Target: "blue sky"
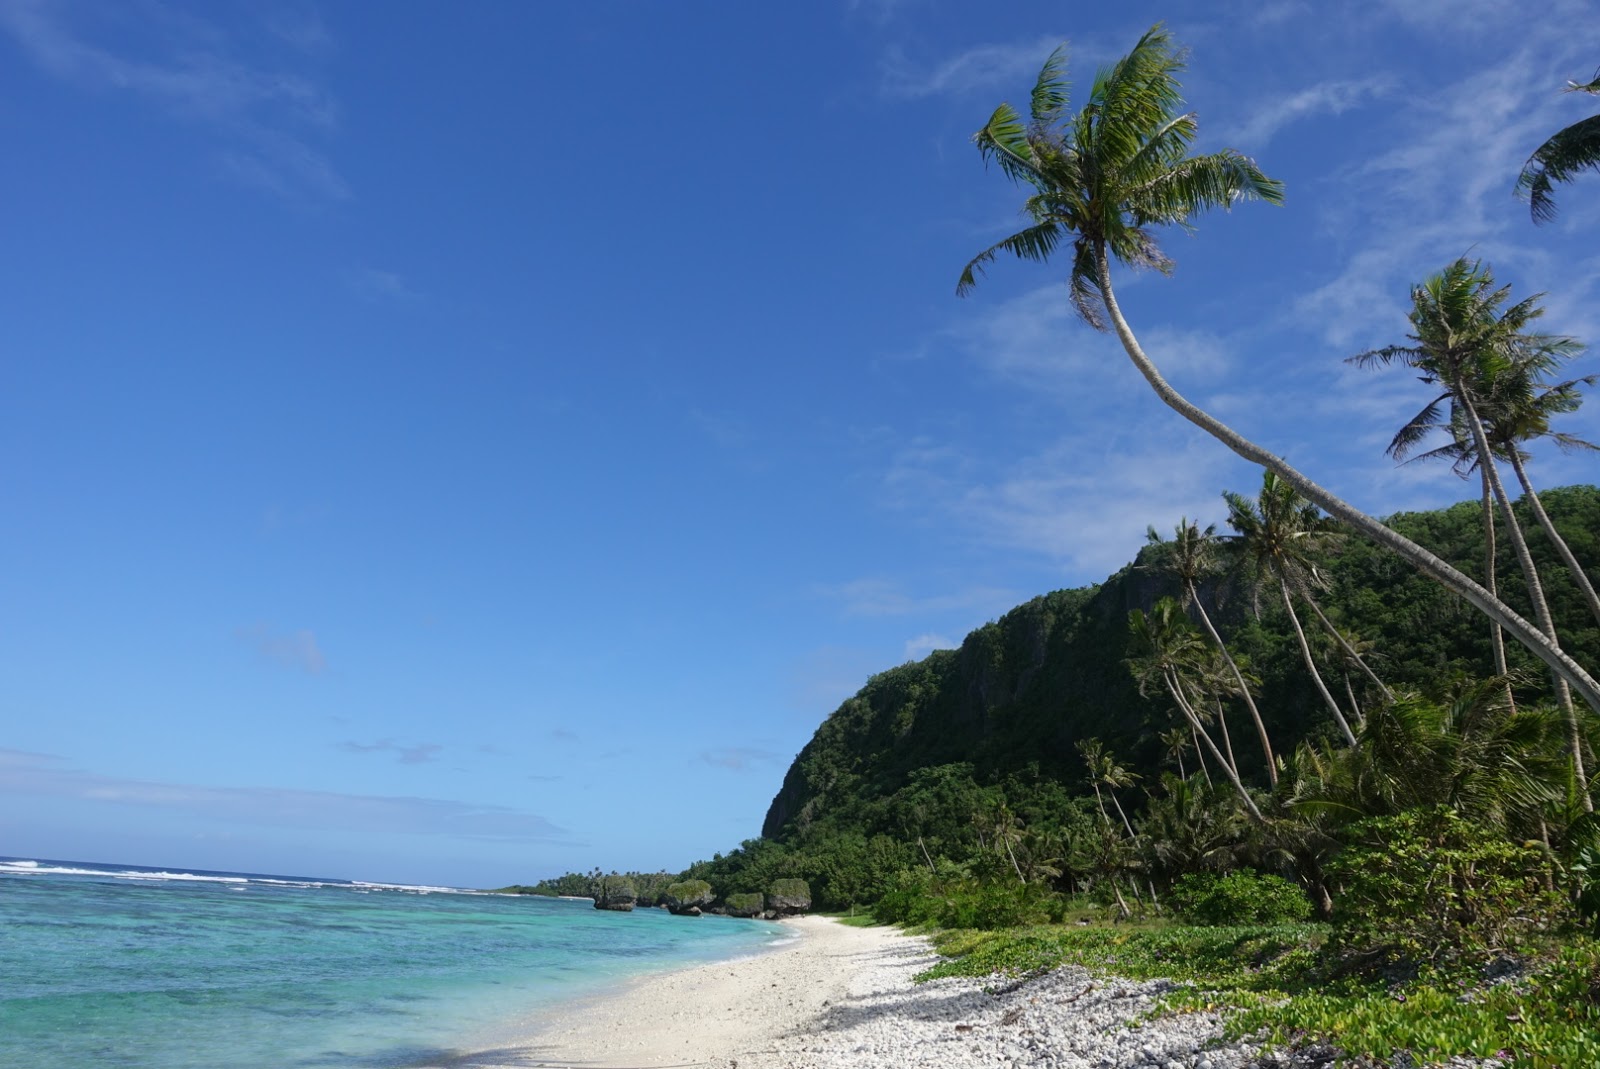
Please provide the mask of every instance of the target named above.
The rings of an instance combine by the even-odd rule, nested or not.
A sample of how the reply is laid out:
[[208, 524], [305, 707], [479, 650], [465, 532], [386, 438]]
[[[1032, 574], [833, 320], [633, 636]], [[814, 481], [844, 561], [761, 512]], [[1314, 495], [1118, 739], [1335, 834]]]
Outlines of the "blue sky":
[[[1058, 270], [1004, 262], [964, 301], [952, 291], [965, 260], [1017, 226], [1021, 195], [981, 162], [967, 139], [1001, 99], [1022, 100], [1049, 49], [1068, 39], [1077, 82], [1163, 17], [1193, 53], [1185, 87], [1208, 149], [1231, 144], [1288, 185], [1284, 208], [1246, 205], [1169, 240], [1175, 276], [1122, 276], [1121, 301], [1148, 350], [1192, 396], [1370, 512], [1430, 507], [1472, 496], [1446, 469], [1391, 467], [1382, 446], [1426, 394], [1400, 372], [1355, 372], [1341, 358], [1404, 337], [1407, 287], [1462, 253], [1485, 258], [1518, 295], [1546, 290], [1550, 331], [1600, 338], [1600, 181], [1562, 187], [1558, 222], [1535, 228], [1510, 188], [1533, 146], [1595, 105], [1556, 90], [1600, 65], [1600, 19], [1591, 3], [1392, 2], [975, 6], [943, 0], [787, 4], [291, 4], [0, 0], [0, 198], [8, 207], [0, 253], [0, 591], [0, 853], [485, 886], [592, 867], [679, 867], [754, 835], [787, 764], [824, 716], [874, 672], [926, 654], [1039, 592], [1097, 581], [1133, 557], [1149, 524], [1221, 519], [1220, 490], [1252, 488], [1257, 476], [1160, 407], [1110, 340], [1072, 321]], [[1594, 480], [1593, 460], [1540, 454], [1532, 469], [1545, 485]], [[1566, 429], [1600, 437], [1593, 408]]]

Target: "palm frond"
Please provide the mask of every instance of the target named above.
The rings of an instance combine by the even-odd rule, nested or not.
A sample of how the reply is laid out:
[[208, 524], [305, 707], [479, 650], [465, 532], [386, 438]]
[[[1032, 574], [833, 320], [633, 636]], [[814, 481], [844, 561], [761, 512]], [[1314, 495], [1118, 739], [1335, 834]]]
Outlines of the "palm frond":
[[957, 294], [964, 296], [976, 285], [977, 276], [984, 273], [984, 266], [1002, 252], [1008, 252], [1020, 259], [1042, 262], [1046, 262], [1059, 243], [1062, 235], [1061, 227], [1056, 222], [1044, 222], [1011, 235], [980, 253], [967, 264], [958, 281]]
[[1064, 79], [1067, 66], [1067, 46], [1063, 44], [1054, 50], [1041, 68], [1031, 95], [1030, 113], [1034, 125], [1042, 129], [1055, 123], [1066, 106], [1069, 98], [1069, 83]]
[[[1532, 217], [1536, 223], [1545, 223], [1555, 218], [1557, 211], [1552, 192], [1554, 183], [1569, 181], [1585, 171], [1600, 170], [1600, 115], [1595, 115], [1563, 128], [1537, 148], [1525, 164], [1517, 179], [1515, 191], [1529, 201]], [[1576, 87], [1588, 92], [1595, 91], [1586, 86]]]
[[1010, 104], [1002, 103], [992, 114], [988, 122], [973, 135], [973, 139], [985, 161], [993, 159], [1011, 180], [1037, 185], [1041, 177], [1026, 128], [1021, 118]]

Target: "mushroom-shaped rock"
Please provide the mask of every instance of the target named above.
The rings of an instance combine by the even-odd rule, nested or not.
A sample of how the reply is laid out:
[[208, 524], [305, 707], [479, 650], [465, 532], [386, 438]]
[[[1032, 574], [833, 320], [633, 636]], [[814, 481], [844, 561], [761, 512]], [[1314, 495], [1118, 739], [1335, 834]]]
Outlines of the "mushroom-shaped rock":
[[767, 906], [774, 913], [780, 916], [793, 915], [807, 912], [811, 907], [811, 896], [808, 883], [801, 879], [779, 879], [774, 882], [767, 896]]
[[764, 896], [759, 893], [742, 894], [736, 893], [727, 895], [725, 899], [725, 906], [727, 913], [733, 916], [751, 918], [760, 916], [765, 910]]
[[595, 887], [594, 908], [615, 911], [633, 911], [637, 897], [633, 883], [624, 877], [616, 876], [600, 877]]
[[711, 885], [703, 880], [688, 880], [669, 885], [663, 896], [663, 901], [672, 914], [699, 916], [704, 908], [710, 905], [713, 899]]

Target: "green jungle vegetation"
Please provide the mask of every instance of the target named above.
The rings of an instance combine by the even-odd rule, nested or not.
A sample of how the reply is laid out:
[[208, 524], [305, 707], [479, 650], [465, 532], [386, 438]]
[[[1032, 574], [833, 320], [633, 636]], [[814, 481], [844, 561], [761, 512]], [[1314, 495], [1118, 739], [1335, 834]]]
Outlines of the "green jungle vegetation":
[[[964, 293], [1001, 252], [1034, 262], [1067, 259], [1070, 300], [1087, 324], [1115, 332], [1132, 364], [1169, 408], [1264, 470], [1260, 487], [1225, 492], [1227, 532], [1164, 516], [1135, 561], [1100, 585], [1041, 595], [968, 635], [960, 646], [876, 675], [822, 724], [788, 771], [758, 837], [679, 874], [708, 883], [719, 901], [804, 879], [815, 907], [933, 932], [946, 961], [924, 976], [1024, 974], [1069, 961], [1122, 976], [1171, 976], [1183, 984], [1167, 1008], [1229, 1007], [1229, 1028], [1291, 1044], [1332, 1042], [1351, 1060], [1429, 1064], [1466, 1054], [1542, 1069], [1600, 1066], [1600, 827], [1590, 791], [1600, 708], [1599, 492], [1591, 485], [1536, 491], [1529, 447], [1595, 448], [1555, 426], [1596, 379], [1568, 372], [1582, 345], [1537, 329], [1542, 295], [1515, 300], [1484, 263], [1460, 259], [1412, 287], [1409, 335], [1348, 362], [1421, 378], [1436, 394], [1392, 439], [1392, 459], [1429, 461], [1465, 479], [1476, 499], [1444, 510], [1371, 518], [1183, 397], [1163, 377], [1117, 306], [1111, 266], [1172, 270], [1155, 236], [1212, 208], [1282, 201], [1283, 187], [1236, 150], [1190, 156], [1196, 125], [1177, 94], [1183, 54], [1159, 25], [1090, 83], [1081, 110], [1069, 111], [1064, 52], [1047, 59], [1025, 116], [1002, 104], [973, 138], [984, 158], [1025, 190], [1029, 226], [979, 254], [960, 276]], [[1600, 166], [1599, 116], [1559, 132], [1534, 153], [1517, 184], [1538, 222], [1553, 214], [1552, 184]], [[575, 887], [599, 874], [543, 882], [535, 891]]]

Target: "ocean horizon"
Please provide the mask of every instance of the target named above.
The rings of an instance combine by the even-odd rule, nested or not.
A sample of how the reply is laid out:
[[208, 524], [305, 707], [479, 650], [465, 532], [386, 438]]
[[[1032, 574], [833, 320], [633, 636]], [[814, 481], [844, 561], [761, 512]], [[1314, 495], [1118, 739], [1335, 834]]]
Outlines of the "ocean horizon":
[[572, 1000], [610, 991], [653, 973], [759, 952], [793, 936], [771, 923], [714, 916], [685, 919], [655, 909], [623, 913], [595, 910], [585, 901], [502, 895], [468, 889], [297, 876], [0, 856], [0, 1064], [52, 1069], [112, 1066], [128, 1069], [399, 1069], [511, 1043]]

